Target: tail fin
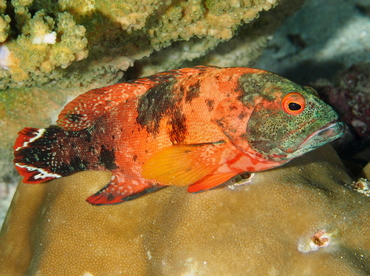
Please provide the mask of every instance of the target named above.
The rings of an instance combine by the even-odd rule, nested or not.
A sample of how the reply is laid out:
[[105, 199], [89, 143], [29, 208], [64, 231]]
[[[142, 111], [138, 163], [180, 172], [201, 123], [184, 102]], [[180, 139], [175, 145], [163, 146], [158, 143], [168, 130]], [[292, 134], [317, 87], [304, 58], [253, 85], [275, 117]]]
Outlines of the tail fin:
[[71, 162], [66, 163], [62, 161], [63, 157], [59, 153], [63, 151], [68, 151], [65, 145], [59, 142], [66, 140], [66, 132], [58, 127], [50, 127], [45, 129], [29, 128], [25, 128], [17, 134], [19, 135], [14, 144], [14, 164], [17, 171], [24, 177], [23, 182], [34, 184], [50, 180], [71, 174], [76, 171], [84, 170], [84, 165], [83, 164], [76, 165]]

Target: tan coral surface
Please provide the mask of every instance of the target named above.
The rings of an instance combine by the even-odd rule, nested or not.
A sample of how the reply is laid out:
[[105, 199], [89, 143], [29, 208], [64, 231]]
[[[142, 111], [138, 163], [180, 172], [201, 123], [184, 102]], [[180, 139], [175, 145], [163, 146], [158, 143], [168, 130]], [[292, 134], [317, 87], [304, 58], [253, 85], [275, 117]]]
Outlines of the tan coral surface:
[[351, 180], [342, 168], [340, 162], [331, 148], [327, 147], [306, 155], [280, 168], [256, 174], [251, 184], [217, 189], [197, 194], [188, 194], [184, 188], [170, 187], [129, 202], [112, 206], [92, 206], [85, 202], [85, 198], [100, 189], [109, 179], [109, 172], [83, 172], [45, 184], [33, 185], [20, 184], [0, 236], [0, 275], [200, 275], [311, 275], [329, 276], [336, 275], [370, 275], [370, 222], [369, 207], [370, 199], [343, 186]]

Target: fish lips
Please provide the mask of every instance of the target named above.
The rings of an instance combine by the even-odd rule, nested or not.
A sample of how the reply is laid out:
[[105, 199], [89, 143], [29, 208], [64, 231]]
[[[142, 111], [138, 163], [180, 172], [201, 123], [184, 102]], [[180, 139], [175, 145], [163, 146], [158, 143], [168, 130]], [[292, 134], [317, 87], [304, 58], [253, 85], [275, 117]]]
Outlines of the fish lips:
[[335, 140], [343, 135], [346, 129], [346, 125], [342, 122], [331, 122], [309, 135], [293, 154], [294, 157], [299, 156], [305, 153], [313, 150], [327, 143], [329, 143]]

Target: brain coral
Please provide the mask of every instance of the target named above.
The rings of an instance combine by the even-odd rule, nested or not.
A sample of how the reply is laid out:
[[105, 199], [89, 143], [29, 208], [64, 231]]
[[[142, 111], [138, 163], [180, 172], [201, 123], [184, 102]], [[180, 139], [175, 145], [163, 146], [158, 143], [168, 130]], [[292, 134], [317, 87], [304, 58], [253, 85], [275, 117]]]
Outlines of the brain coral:
[[317, 275], [324, 276], [341, 275], [350, 276], [370, 275], [370, 215], [368, 211], [370, 198], [343, 185], [351, 182], [337, 157], [329, 146], [298, 158], [284, 167], [256, 174], [251, 184], [221, 188], [197, 194], [188, 194], [184, 188], [170, 187], [129, 202], [112, 206], [93, 206], [85, 202], [85, 198], [110, 179], [109, 172], [85, 172], [62, 178], [43, 185], [19, 185], [4, 225], [0, 234], [0, 275], [7, 275], [223, 275], [252, 275], [256, 276], [277, 275]]

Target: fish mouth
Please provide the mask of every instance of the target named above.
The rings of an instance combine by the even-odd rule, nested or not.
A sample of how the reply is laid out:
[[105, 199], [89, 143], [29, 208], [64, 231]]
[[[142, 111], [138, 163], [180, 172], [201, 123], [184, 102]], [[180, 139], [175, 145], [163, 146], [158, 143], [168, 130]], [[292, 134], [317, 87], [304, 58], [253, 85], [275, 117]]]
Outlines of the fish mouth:
[[305, 153], [313, 150], [327, 143], [329, 143], [335, 140], [343, 135], [346, 129], [346, 125], [342, 122], [332, 122], [328, 124], [319, 129], [310, 135], [303, 141], [294, 154], [297, 155], [301, 155]]

